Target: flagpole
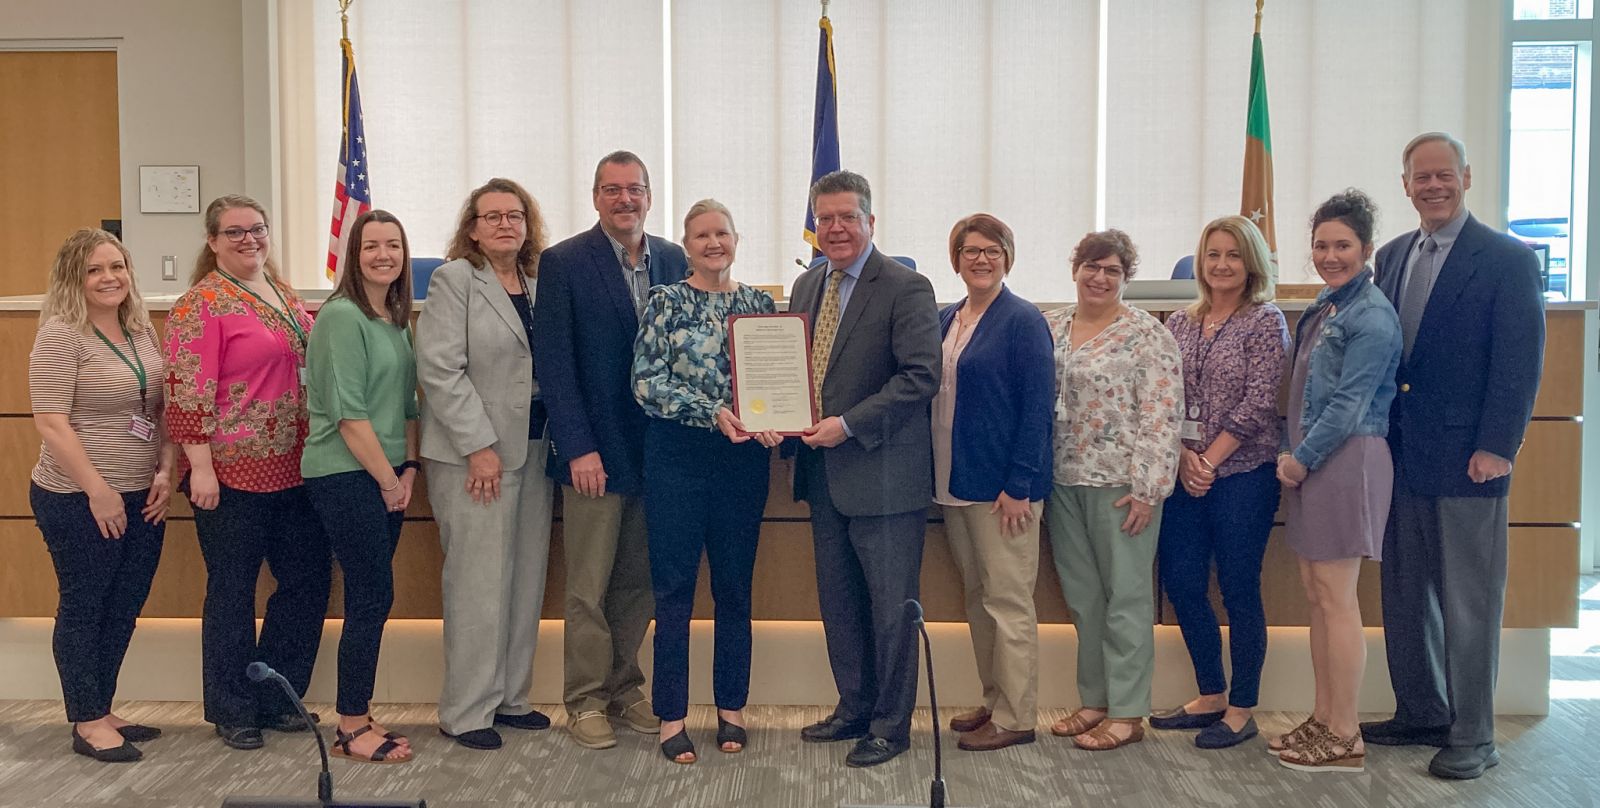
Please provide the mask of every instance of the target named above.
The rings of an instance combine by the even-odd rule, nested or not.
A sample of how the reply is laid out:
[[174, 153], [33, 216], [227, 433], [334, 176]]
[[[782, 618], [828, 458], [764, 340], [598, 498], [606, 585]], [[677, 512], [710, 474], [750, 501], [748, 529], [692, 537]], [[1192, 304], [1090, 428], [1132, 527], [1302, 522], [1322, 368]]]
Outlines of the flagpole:
[[[1256, 10], [1254, 20], [1254, 33], [1258, 35], [1261, 33], [1261, 27], [1263, 14], [1264, 0], [1256, 0]], [[348, 0], [342, 0], [342, 2], [348, 2]], [[824, 7], [826, 6], [826, 2], [824, 2]]]
[[821, 0], [821, 18], [828, 18], [828, 7], [831, 0]]
[[[348, 10], [354, 0], [338, 0], [341, 20], [341, 38], [345, 41], [349, 40], [348, 29]], [[1258, 32], [1259, 30], [1259, 10], [1258, 11], [1257, 20]], [[1258, 0], [1258, 8], [1260, 4]]]

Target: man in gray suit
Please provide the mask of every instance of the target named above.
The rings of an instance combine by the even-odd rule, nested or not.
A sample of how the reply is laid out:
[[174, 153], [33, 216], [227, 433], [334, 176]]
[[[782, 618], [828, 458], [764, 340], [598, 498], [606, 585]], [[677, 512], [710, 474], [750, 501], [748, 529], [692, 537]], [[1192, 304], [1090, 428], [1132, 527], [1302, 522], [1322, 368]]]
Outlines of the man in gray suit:
[[1453, 779], [1473, 779], [1500, 761], [1493, 742], [1493, 702], [1507, 570], [1508, 495], [1512, 465], [1531, 416], [1541, 373], [1544, 336], [1543, 297], [1536, 258], [1525, 245], [1476, 221], [1463, 201], [1472, 179], [1463, 144], [1448, 134], [1430, 131], [1413, 139], [1403, 151], [1403, 186], [1420, 216], [1420, 228], [1393, 239], [1376, 254], [1376, 281], [1400, 313], [1404, 347], [1388, 434], [1396, 467], [1393, 503], [1382, 555], [1382, 597], [1388, 666], [1398, 706], [1393, 719], [1361, 724], [1365, 742], [1382, 745], [1443, 746], [1428, 766], [1432, 775]]
[[862, 176], [841, 170], [818, 179], [809, 192], [820, 246], [827, 259], [796, 279], [788, 310], [812, 315], [812, 372], [820, 420], [802, 435], [796, 462], [795, 497], [810, 504], [820, 605], [831, 666], [841, 699], [829, 718], [801, 730], [804, 741], [819, 742], [859, 739], [845, 763], [860, 768], [885, 763], [909, 748], [910, 713], [914, 705], [918, 654], [904, 602], [918, 597], [926, 513], [933, 492], [929, 403], [938, 389], [941, 351], [937, 309], [930, 281], [874, 249], [870, 186]]

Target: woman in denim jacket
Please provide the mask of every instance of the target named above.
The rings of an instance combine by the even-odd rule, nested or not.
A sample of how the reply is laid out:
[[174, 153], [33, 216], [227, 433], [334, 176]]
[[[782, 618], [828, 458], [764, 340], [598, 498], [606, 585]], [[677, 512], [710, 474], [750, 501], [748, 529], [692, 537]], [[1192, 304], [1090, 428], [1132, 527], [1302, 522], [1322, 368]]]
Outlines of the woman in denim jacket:
[[1278, 478], [1282, 481], [1290, 547], [1299, 555], [1301, 576], [1311, 607], [1311, 643], [1316, 692], [1314, 711], [1304, 724], [1269, 744], [1286, 767], [1309, 771], [1362, 771], [1364, 750], [1357, 722], [1357, 699], [1365, 663], [1365, 646], [1357, 590], [1362, 558], [1378, 560], [1393, 486], [1393, 467], [1386, 439], [1402, 342], [1398, 315], [1372, 280], [1373, 271], [1366, 263], [1372, 257], [1375, 207], [1366, 195], [1353, 189], [1336, 195], [1321, 205], [1312, 217], [1312, 260], [1326, 287], [1297, 325], [1286, 433], [1288, 450], [1278, 456]]

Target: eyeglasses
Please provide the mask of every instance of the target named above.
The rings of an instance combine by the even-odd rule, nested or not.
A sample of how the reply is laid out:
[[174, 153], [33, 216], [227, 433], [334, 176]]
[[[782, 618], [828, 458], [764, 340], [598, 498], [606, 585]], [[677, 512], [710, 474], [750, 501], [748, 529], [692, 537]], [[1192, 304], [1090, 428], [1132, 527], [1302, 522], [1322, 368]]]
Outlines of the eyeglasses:
[[649, 194], [649, 186], [635, 184], [626, 186], [618, 185], [603, 185], [598, 190], [603, 197], [614, 199], [626, 195], [635, 199], [641, 199]]
[[992, 262], [998, 262], [1005, 254], [1002, 248], [995, 246], [983, 248], [972, 246], [968, 246], [960, 248], [959, 253], [962, 258], [969, 261], [976, 261], [980, 255], [987, 258]]
[[858, 225], [863, 219], [863, 215], [856, 213], [848, 213], [839, 215], [825, 215], [815, 217], [815, 224], [819, 230], [830, 228], [837, 223], [849, 228]]
[[518, 210], [516, 211], [503, 212], [496, 211], [480, 214], [475, 217], [494, 227], [499, 226], [503, 221], [510, 226], [522, 225], [526, 220], [525, 212]]
[[222, 230], [221, 234], [231, 243], [241, 243], [247, 234], [257, 240], [263, 240], [268, 236], [269, 230], [268, 226], [263, 223], [247, 229], [243, 228], [233, 227]]
[[1079, 265], [1079, 271], [1090, 275], [1099, 274], [1110, 280], [1121, 280], [1125, 275], [1125, 269], [1118, 265], [1099, 264], [1088, 262]]

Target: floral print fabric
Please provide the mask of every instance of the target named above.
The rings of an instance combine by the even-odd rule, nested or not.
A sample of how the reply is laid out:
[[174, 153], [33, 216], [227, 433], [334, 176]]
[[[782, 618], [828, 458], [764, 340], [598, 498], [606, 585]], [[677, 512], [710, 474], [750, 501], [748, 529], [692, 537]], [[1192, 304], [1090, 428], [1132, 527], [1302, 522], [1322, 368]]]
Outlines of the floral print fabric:
[[730, 315], [776, 313], [775, 304], [769, 294], [740, 283], [732, 292], [702, 292], [684, 281], [651, 289], [634, 347], [633, 378], [634, 397], [649, 416], [707, 429], [715, 428], [715, 412], [732, 401], [730, 369], [726, 344], [727, 320]]
[[[308, 428], [308, 413], [298, 371], [305, 363], [305, 344], [282, 314], [213, 271], [179, 298], [171, 310], [167, 321], [168, 391], [167, 425], [172, 441], [181, 444], [210, 444], [215, 472], [222, 486], [262, 494], [301, 485], [301, 455]], [[293, 290], [275, 283], [303, 333], [309, 334], [313, 322]], [[179, 478], [188, 472], [187, 459], [179, 452]]]
[[1250, 470], [1274, 460], [1279, 449], [1281, 424], [1277, 404], [1289, 338], [1284, 316], [1276, 306], [1264, 302], [1237, 311], [1208, 339], [1203, 336], [1203, 324], [1183, 309], [1170, 315], [1165, 323], [1178, 343], [1183, 363], [1186, 412], [1195, 412], [1202, 425], [1200, 440], [1184, 440], [1185, 446], [1197, 452], [1204, 451], [1224, 430], [1240, 441], [1240, 447], [1215, 469], [1219, 478]]
[[1077, 308], [1075, 304], [1044, 314], [1054, 339], [1058, 396], [1055, 414], [1054, 445], [1054, 481], [1057, 485], [1130, 486], [1133, 497], [1149, 504], [1159, 503], [1172, 492], [1176, 477], [1184, 391], [1180, 356], [1176, 341], [1159, 320], [1142, 310], [1125, 307], [1105, 330], [1073, 350], [1069, 333]]

